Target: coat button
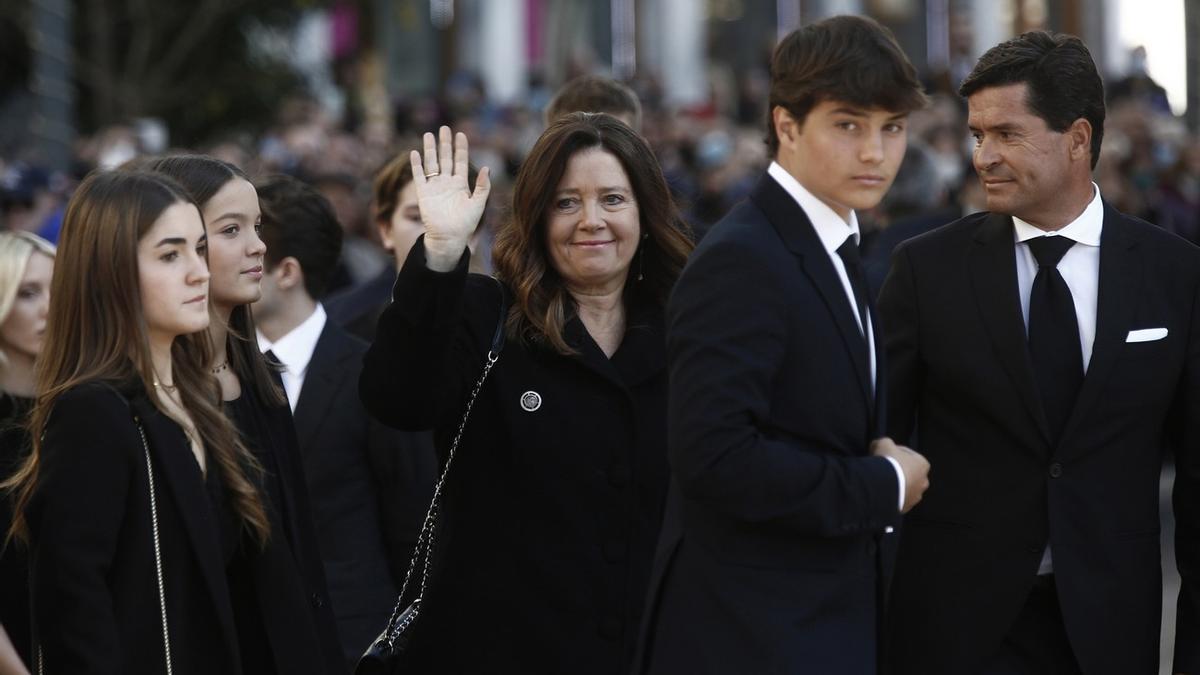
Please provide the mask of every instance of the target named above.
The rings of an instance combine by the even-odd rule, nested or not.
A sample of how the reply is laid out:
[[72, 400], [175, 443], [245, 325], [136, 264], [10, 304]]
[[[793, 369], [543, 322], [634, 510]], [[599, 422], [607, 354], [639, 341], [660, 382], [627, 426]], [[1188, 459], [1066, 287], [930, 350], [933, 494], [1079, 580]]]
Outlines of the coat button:
[[609, 617], [601, 621], [598, 632], [602, 638], [609, 640], [615, 640], [620, 638], [623, 628], [623, 624], [621, 620], [615, 617]]
[[311, 601], [313, 606], [319, 609], [324, 606], [324, 600], [319, 593], [313, 593], [311, 597]]
[[617, 540], [610, 540], [604, 544], [603, 549], [604, 558], [611, 563], [615, 563], [624, 559], [627, 551], [627, 547], [624, 541]]
[[617, 488], [624, 488], [629, 484], [630, 474], [628, 467], [619, 464], [613, 466], [608, 472], [608, 480], [611, 486]]
[[1063, 468], [1061, 464], [1057, 462], [1053, 462], [1049, 467], [1049, 477], [1056, 479], [1062, 476], [1063, 472]]

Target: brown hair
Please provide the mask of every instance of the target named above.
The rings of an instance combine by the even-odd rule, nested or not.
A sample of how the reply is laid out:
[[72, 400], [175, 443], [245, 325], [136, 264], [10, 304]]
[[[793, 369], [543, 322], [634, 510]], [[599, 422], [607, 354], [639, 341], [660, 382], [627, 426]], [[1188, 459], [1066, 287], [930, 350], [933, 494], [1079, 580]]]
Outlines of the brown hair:
[[626, 85], [614, 79], [592, 75], [586, 75], [572, 79], [560, 87], [548, 105], [545, 112], [545, 121], [548, 126], [565, 114], [580, 112], [605, 113], [616, 117], [627, 116], [634, 130], [640, 130], [642, 112], [640, 102], [636, 94]]
[[[37, 483], [42, 437], [56, 400], [66, 392], [88, 382], [140, 382], [152, 404], [168, 415], [153, 385], [154, 377], [142, 304], [137, 253], [138, 244], [167, 208], [178, 203], [194, 204], [188, 194], [174, 182], [154, 173], [118, 170], [94, 172], [74, 191], [63, 220], [56, 264], [51, 283], [51, 302], [44, 345], [37, 361], [38, 397], [30, 418], [31, 454], [4, 487], [17, 489], [11, 534], [27, 540], [29, 527], [24, 514]], [[202, 334], [178, 336], [171, 347], [174, 377], [181, 399], [232, 498], [233, 505], [244, 526], [262, 543], [269, 537], [269, 521], [258, 492], [247, 473], [262, 471], [220, 408], [219, 384], [207, 369], [211, 352]]]
[[[284, 393], [276, 383], [265, 358], [257, 345], [256, 328], [250, 303], [234, 307], [228, 322], [226, 344], [229, 365], [243, 385], [248, 387], [260, 402], [272, 406], [282, 406], [286, 401]], [[184, 154], [152, 158], [142, 163], [139, 167], [169, 176], [185, 188], [202, 212], [208, 201], [228, 183], [236, 178], [251, 182], [248, 176], [235, 165], [209, 156]], [[214, 315], [213, 321], [221, 320]]]
[[521, 166], [515, 182], [511, 213], [497, 233], [492, 251], [496, 276], [512, 289], [515, 296], [507, 324], [509, 334], [529, 341], [545, 341], [562, 354], [574, 353], [562, 337], [565, 323], [575, 310], [574, 301], [551, 263], [546, 242], [546, 214], [571, 157], [584, 150], [599, 148], [613, 155], [622, 166], [634, 191], [643, 235], [637, 254], [643, 280], [624, 284], [624, 306], [645, 302], [663, 308], [692, 248], [690, 230], [678, 212], [656, 158], [644, 140], [627, 125], [606, 114], [574, 113], [561, 117], [542, 134]]
[[801, 125], [812, 108], [824, 101], [839, 101], [864, 108], [879, 108], [893, 112], [910, 112], [924, 107], [927, 102], [915, 69], [899, 46], [890, 30], [865, 16], [836, 16], [798, 29], [784, 37], [776, 47], [771, 60], [766, 142], [773, 157], [777, 154], [779, 143], [773, 119], [773, 110], [780, 105]]

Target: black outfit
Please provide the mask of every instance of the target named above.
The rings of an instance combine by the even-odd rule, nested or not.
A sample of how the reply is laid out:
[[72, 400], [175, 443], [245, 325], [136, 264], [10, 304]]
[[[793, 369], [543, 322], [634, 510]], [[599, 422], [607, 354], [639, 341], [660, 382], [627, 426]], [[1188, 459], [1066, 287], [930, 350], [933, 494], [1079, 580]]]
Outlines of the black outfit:
[[244, 673], [218, 527], [202, 475], [183, 430], [149, 403], [139, 383], [118, 388], [102, 383], [86, 383], [59, 396], [45, 431], [37, 487], [26, 513], [32, 537], [31, 592], [36, 638], [43, 650], [47, 672], [85, 675], [90, 673], [157, 674], [164, 672], [164, 643], [154, 555], [147, 464], [134, 416], [141, 419], [153, 463], [166, 602], [174, 670], [178, 674]]
[[395, 284], [397, 272], [394, 265], [389, 261], [382, 272], [362, 284], [342, 289], [322, 301], [329, 318], [343, 327], [352, 334], [370, 343], [375, 339], [376, 329], [380, 315], [391, 301], [393, 288]]
[[[260, 555], [261, 573], [253, 577], [262, 603], [263, 621], [279, 673], [343, 673], [347, 670], [328, 593], [309, 502], [307, 487], [290, 410], [286, 402], [276, 406], [265, 405], [244, 382], [241, 397], [225, 403], [227, 413], [265, 470], [260, 488], [272, 519], [272, 542]], [[303, 638], [307, 649], [295, 654], [288, 646]]]
[[[0, 623], [20, 656], [27, 666], [31, 664], [31, 647], [30, 614], [27, 552], [23, 544], [13, 541], [6, 546], [0, 543]], [[24, 426], [28, 412], [32, 409], [34, 400], [0, 392], [0, 480], [6, 480], [18, 470], [28, 454], [30, 446], [28, 434]], [[0, 494], [0, 542], [10, 529], [13, 517], [11, 495]]]
[[438, 468], [430, 432], [410, 433], [389, 429], [370, 417], [355, 391], [367, 345], [330, 320], [326, 322], [312, 355], [295, 409], [295, 424], [331, 599], [347, 661], [353, 664], [386, 625], [431, 498]]
[[[665, 447], [666, 371], [660, 308], [639, 301], [636, 287], [627, 290], [627, 330], [619, 349], [608, 359], [575, 316], [567, 321], [563, 337], [579, 354], [566, 357], [543, 345], [510, 337], [476, 402], [446, 486], [445, 527], [440, 533], [436, 577], [412, 636], [417, 673], [626, 673], [630, 664], [667, 482]], [[466, 253], [455, 272], [441, 274], [426, 269], [423, 239], [418, 239], [397, 280], [394, 301], [380, 318], [378, 338], [368, 351], [359, 389], [368, 410], [384, 423], [413, 429], [435, 423], [442, 453], [460, 420], [470, 390], [481, 372], [500, 312], [500, 288], [492, 278], [468, 274]]]
[[[881, 403], [872, 392], [868, 350], [851, 304], [828, 253], [803, 210], [778, 182], [766, 174], [752, 193], [704, 237], [682, 274], [668, 308], [668, 355], [670, 366], [669, 449], [674, 487], [655, 565], [641, 669], [653, 673], [876, 673], [881, 566], [878, 543], [884, 528], [898, 521], [898, 477], [887, 459], [868, 456], [869, 442], [879, 434]], [[883, 365], [879, 358], [877, 395], [883, 392]]]
[[[1027, 340], [1018, 291], [1012, 218], [996, 214], [975, 214], [899, 246], [880, 301], [890, 367], [890, 432], [900, 443], [916, 434], [914, 446], [932, 462], [932, 482], [922, 502], [906, 516], [899, 546], [889, 617], [893, 669], [896, 674], [944, 675], [978, 672], [1009, 641], [1020, 614], [1035, 610], [1042, 618], [1055, 611], [1032, 595], [1043, 552], [1049, 541], [1057, 596], [1068, 642], [1083, 672], [1091, 675], [1155, 673], [1158, 669], [1161, 601], [1159, 478], [1165, 453], [1174, 448], [1177, 467], [1174, 495], [1178, 565], [1182, 574], [1173, 672], [1200, 672], [1200, 414], [1200, 249], [1105, 205], [1101, 238], [1094, 349], [1084, 377], [1059, 433], [1046, 401], [1068, 395], [1041, 382], [1034, 368], [1034, 298]], [[1130, 330], [1166, 328], [1158, 340], [1128, 342]]]

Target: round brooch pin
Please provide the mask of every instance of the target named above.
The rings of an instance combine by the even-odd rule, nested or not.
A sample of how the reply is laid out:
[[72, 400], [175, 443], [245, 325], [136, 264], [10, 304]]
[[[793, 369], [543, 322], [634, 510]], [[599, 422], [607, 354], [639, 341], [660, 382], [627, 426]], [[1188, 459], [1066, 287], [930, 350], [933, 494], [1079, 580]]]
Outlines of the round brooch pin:
[[536, 391], [527, 391], [520, 397], [520, 404], [523, 410], [527, 412], [533, 412], [539, 409], [542, 403], [542, 398]]

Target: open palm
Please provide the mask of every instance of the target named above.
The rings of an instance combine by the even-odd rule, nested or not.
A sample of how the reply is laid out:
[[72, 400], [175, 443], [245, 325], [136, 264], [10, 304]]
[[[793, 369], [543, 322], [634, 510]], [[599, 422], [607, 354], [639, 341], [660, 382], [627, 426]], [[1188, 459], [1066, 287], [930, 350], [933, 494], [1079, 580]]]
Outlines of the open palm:
[[442, 126], [436, 142], [433, 133], [424, 133], [424, 153], [413, 151], [410, 156], [421, 218], [424, 226], [426, 247], [461, 253], [481, 219], [490, 189], [489, 171], [486, 167], [480, 169], [473, 193], [468, 183], [468, 140], [462, 132], [455, 135], [452, 148], [450, 127]]

